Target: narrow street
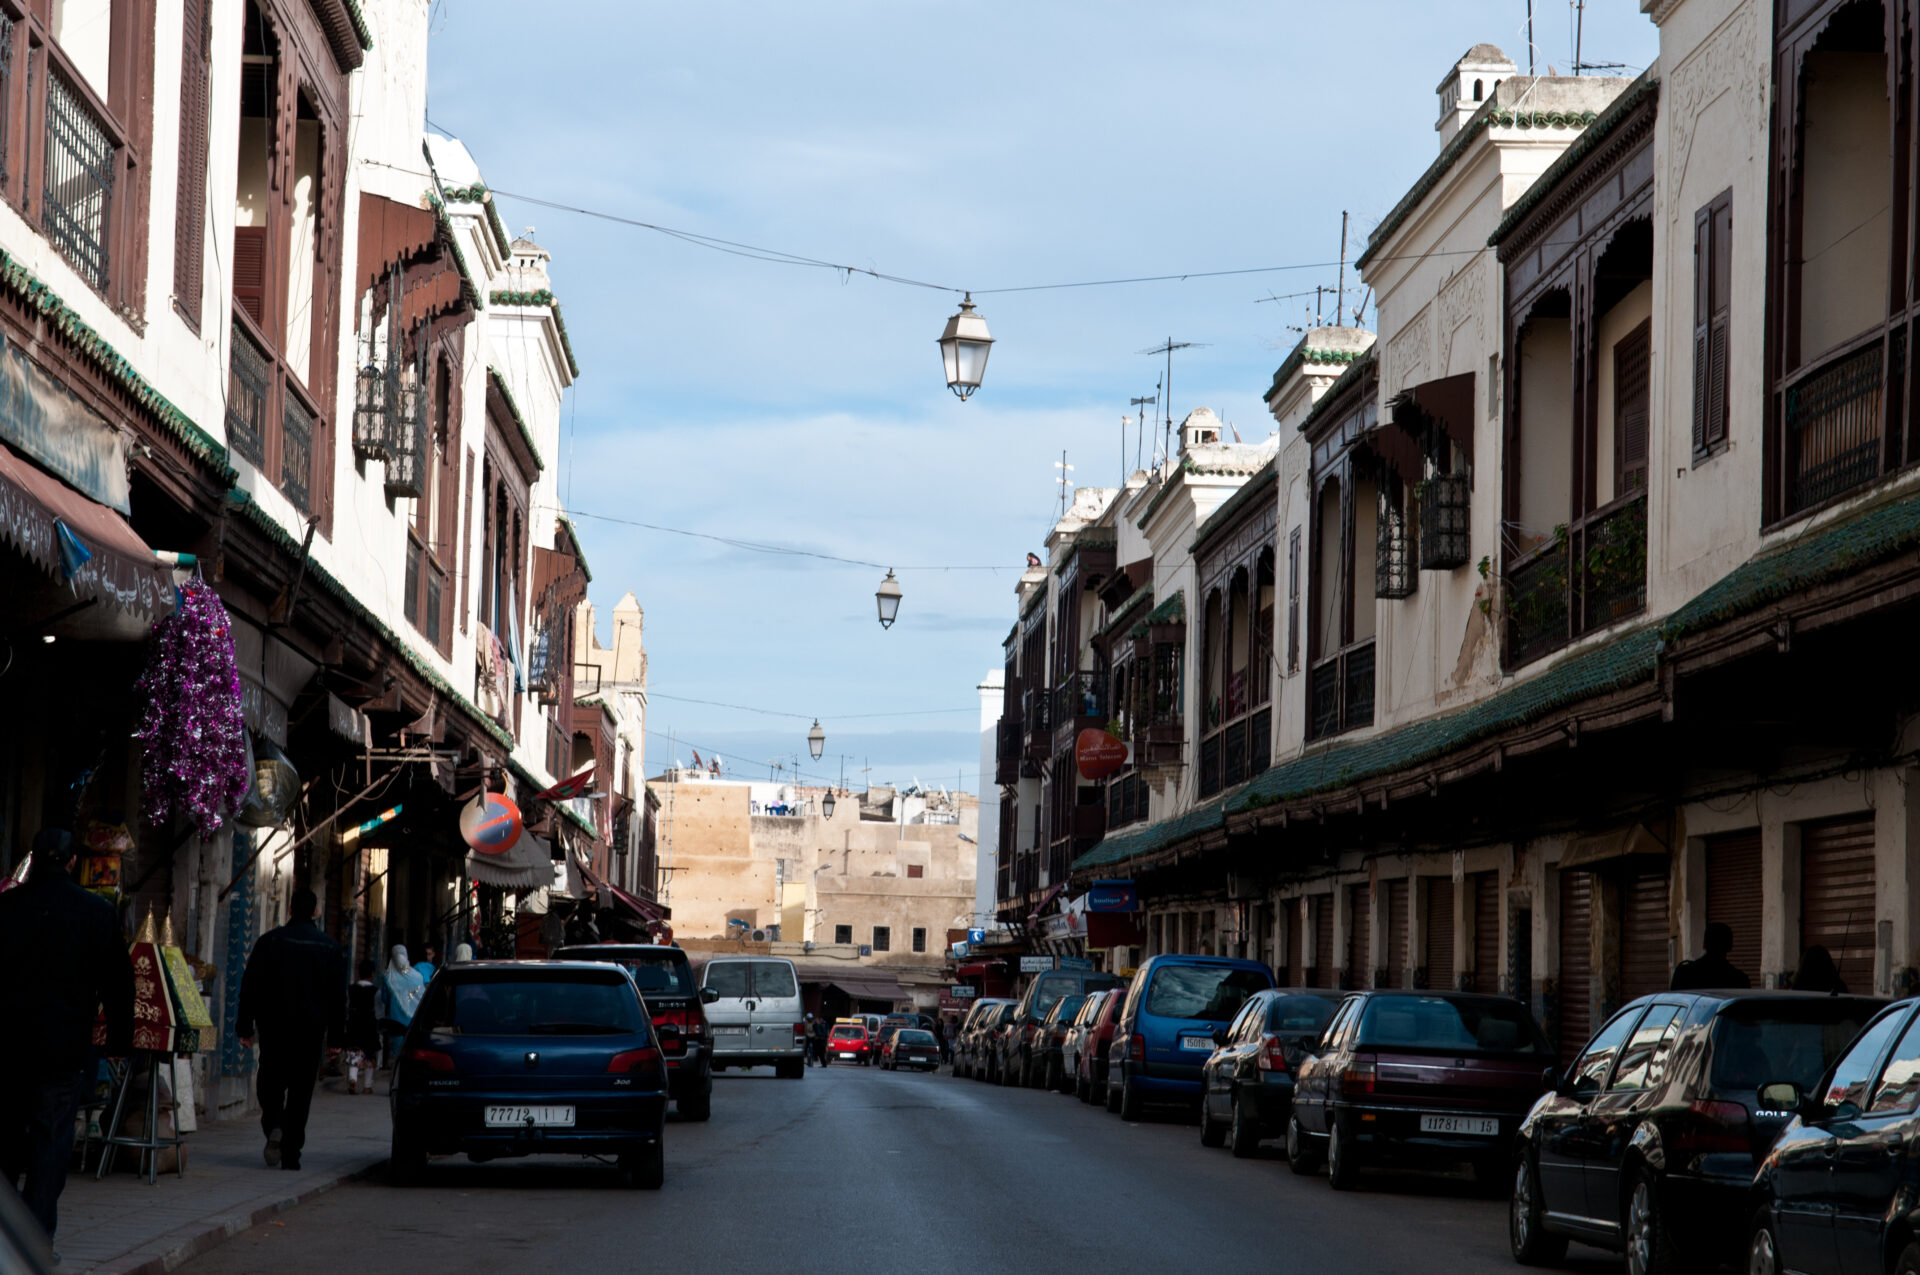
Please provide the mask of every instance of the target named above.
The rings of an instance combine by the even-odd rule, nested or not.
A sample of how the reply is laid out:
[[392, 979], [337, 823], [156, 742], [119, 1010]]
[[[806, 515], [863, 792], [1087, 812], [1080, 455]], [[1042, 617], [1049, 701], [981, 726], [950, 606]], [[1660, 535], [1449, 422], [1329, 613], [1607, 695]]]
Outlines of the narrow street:
[[[577, 1161], [442, 1162], [420, 1190], [392, 1190], [380, 1175], [341, 1187], [248, 1232], [181, 1269], [200, 1275], [261, 1271], [336, 1272], [364, 1262], [375, 1234], [383, 1268], [523, 1272], [545, 1255], [583, 1268], [845, 1270], [849, 1266], [895, 1270], [924, 1262], [955, 1270], [1010, 1270], [1068, 1262], [1084, 1270], [1273, 1269], [1283, 1251], [1292, 1270], [1515, 1272], [1506, 1248], [1504, 1202], [1480, 1197], [1465, 1178], [1375, 1176], [1357, 1193], [1337, 1194], [1320, 1178], [1295, 1178], [1274, 1144], [1254, 1163], [1200, 1147], [1195, 1128], [1168, 1115], [1134, 1126], [1067, 1097], [926, 1075], [834, 1066], [795, 1084], [762, 1071], [717, 1076], [713, 1119], [705, 1125], [669, 1124], [667, 1187], [657, 1194], [619, 1189], [610, 1170]], [[1615, 1271], [1618, 1264], [1577, 1246], [1568, 1270]]]

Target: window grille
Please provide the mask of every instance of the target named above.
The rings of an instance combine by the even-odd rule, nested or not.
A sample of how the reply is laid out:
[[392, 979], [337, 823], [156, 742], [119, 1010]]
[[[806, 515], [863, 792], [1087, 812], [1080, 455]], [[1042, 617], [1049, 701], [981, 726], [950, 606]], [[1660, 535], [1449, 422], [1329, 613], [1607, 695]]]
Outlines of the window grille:
[[1466, 565], [1471, 557], [1469, 522], [1470, 496], [1468, 478], [1463, 473], [1430, 477], [1420, 484], [1418, 501], [1420, 530], [1419, 565], [1422, 570], [1450, 570]]
[[1409, 597], [1415, 592], [1417, 580], [1411, 532], [1405, 504], [1405, 485], [1389, 476], [1380, 486], [1377, 526], [1375, 594], [1382, 599], [1401, 599]]
[[228, 442], [231, 449], [257, 465], [263, 463], [267, 404], [270, 381], [270, 371], [266, 355], [252, 340], [238, 322], [232, 328], [229, 395], [226, 410]]
[[401, 376], [394, 379], [395, 393], [390, 414], [392, 423], [385, 489], [387, 496], [417, 498], [423, 496], [431, 457], [428, 436], [427, 387], [429, 339], [425, 325], [417, 329], [415, 338], [416, 354]]
[[105, 290], [108, 280], [108, 237], [111, 213], [116, 148], [105, 128], [83, 96], [59, 71], [52, 71], [48, 78], [42, 222], [52, 244], [95, 289]]
[[297, 509], [304, 514], [312, 512], [313, 420], [290, 391], [284, 394], [280, 490]]

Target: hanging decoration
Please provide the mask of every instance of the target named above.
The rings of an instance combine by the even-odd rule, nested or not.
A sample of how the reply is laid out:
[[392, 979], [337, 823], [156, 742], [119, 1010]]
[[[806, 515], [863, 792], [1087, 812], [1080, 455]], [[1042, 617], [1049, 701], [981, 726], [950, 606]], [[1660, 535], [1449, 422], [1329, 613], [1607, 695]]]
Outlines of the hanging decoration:
[[149, 822], [160, 825], [175, 814], [192, 819], [202, 839], [211, 838], [243, 802], [252, 786], [231, 623], [223, 604], [206, 583], [196, 576], [182, 587], [179, 607], [155, 625], [150, 635], [148, 664], [136, 687], [145, 702], [134, 736], [144, 744], [143, 811]]

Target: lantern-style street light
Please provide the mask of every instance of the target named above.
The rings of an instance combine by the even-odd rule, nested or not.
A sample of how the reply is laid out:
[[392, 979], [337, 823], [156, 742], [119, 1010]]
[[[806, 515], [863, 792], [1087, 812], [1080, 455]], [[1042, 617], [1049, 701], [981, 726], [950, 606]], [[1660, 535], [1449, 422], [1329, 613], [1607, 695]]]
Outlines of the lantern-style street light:
[[811, 756], [813, 760], [820, 760], [823, 754], [825, 734], [816, 718], [808, 734], [807, 738]]
[[823, 817], [831, 819], [836, 805], [835, 796], [833, 790], [829, 788], [822, 798], [822, 807]]
[[941, 346], [947, 384], [963, 402], [978, 388], [982, 380], [993, 340], [983, 318], [976, 313], [968, 292], [958, 312], [949, 318], [942, 336], [937, 343]]
[[876, 591], [879, 621], [884, 628], [890, 628], [897, 617], [902, 591], [893, 570], [889, 569], [885, 578]]

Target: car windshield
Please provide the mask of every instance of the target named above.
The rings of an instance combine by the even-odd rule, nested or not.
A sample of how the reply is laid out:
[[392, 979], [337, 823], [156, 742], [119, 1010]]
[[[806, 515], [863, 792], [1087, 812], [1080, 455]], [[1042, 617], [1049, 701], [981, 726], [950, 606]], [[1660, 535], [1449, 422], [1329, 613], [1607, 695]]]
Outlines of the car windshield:
[[581, 972], [537, 971], [502, 971], [452, 980], [439, 979], [432, 985], [417, 1017], [424, 1020], [428, 1030], [473, 1037], [630, 1034], [643, 1030], [636, 998], [623, 977], [597, 977]]
[[[631, 971], [642, 995], [691, 996], [694, 992], [690, 968], [685, 960], [666, 953], [654, 954], [622, 954], [611, 958]], [[562, 953], [572, 959], [600, 959], [590, 955], [574, 956], [570, 953]]]
[[1276, 996], [1269, 1002], [1265, 1026], [1268, 1033], [1319, 1037], [1337, 1007], [1337, 1001], [1330, 997], [1307, 995]]
[[1710, 1083], [1716, 1093], [1743, 1101], [1755, 1101], [1760, 1085], [1789, 1080], [1805, 1091], [1813, 1091], [1827, 1068], [1856, 1035], [1877, 1006], [1871, 1002], [1838, 998], [1811, 1001], [1731, 1002], [1716, 1018], [1710, 1034], [1711, 1059]]
[[753, 961], [752, 965], [753, 973], [753, 995], [763, 998], [786, 998], [797, 997], [799, 993], [792, 966], [782, 961]]
[[867, 1034], [865, 1027], [853, 1026], [838, 1026], [833, 1029], [832, 1034], [833, 1039], [850, 1040], [864, 1040]]
[[1144, 1012], [1151, 1016], [1184, 1019], [1231, 1019], [1252, 994], [1271, 986], [1271, 980], [1252, 970], [1213, 965], [1171, 965], [1155, 970], [1146, 997]]
[[909, 1029], [900, 1031], [896, 1037], [896, 1047], [904, 1045], [917, 1045], [932, 1046], [936, 1043], [933, 1036], [930, 1032], [919, 1029]]
[[1362, 1017], [1359, 1032], [1360, 1044], [1374, 1048], [1507, 1055], [1530, 1055], [1549, 1051], [1528, 1012], [1515, 1002], [1496, 999], [1454, 1000], [1441, 997], [1383, 996], [1372, 999]]

